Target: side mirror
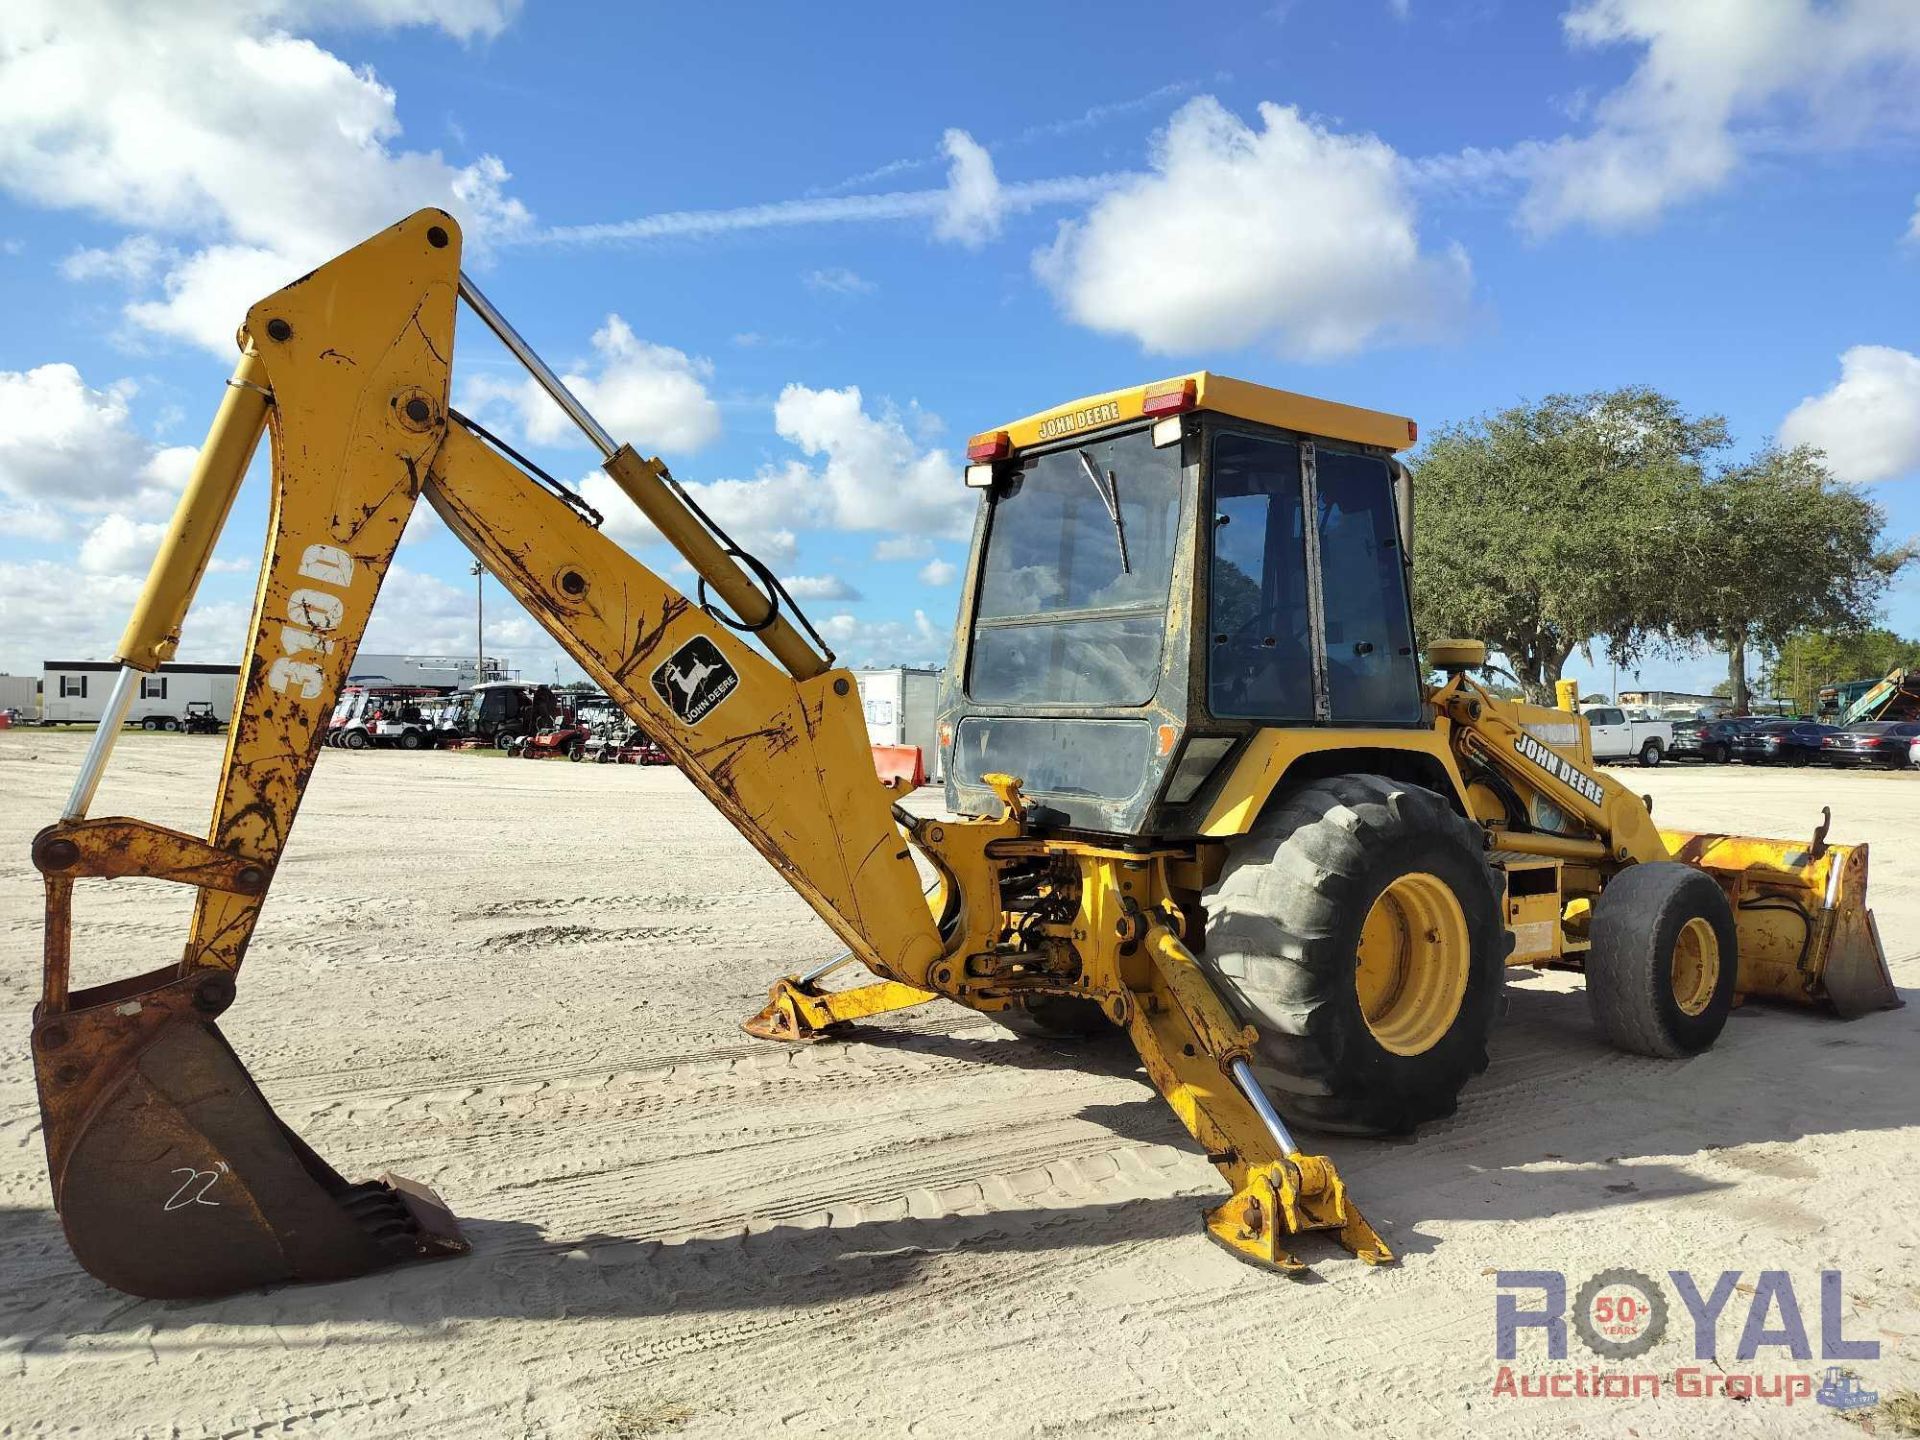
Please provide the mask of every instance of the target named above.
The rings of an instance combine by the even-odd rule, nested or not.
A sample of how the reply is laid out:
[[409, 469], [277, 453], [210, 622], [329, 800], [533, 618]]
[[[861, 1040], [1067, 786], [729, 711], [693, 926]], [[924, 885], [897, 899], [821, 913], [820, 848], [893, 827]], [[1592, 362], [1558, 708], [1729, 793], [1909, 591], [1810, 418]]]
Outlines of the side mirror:
[[1463, 639], [1444, 639], [1431, 642], [1426, 651], [1426, 661], [1429, 668], [1445, 672], [1450, 676], [1463, 671], [1480, 667], [1487, 663], [1487, 646], [1483, 641]]
[[1397, 459], [1390, 462], [1392, 470], [1394, 498], [1396, 508], [1403, 563], [1411, 563], [1414, 525], [1414, 503], [1411, 471]]

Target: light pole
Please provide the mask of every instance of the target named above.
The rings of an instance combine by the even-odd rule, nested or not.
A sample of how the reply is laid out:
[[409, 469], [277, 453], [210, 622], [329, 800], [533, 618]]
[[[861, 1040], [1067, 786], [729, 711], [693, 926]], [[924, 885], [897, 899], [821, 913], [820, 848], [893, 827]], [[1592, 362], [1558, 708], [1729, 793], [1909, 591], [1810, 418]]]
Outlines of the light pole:
[[484, 663], [484, 621], [483, 600], [484, 568], [480, 562], [476, 561], [472, 564], [470, 572], [476, 580], [476, 685], [485, 682]]

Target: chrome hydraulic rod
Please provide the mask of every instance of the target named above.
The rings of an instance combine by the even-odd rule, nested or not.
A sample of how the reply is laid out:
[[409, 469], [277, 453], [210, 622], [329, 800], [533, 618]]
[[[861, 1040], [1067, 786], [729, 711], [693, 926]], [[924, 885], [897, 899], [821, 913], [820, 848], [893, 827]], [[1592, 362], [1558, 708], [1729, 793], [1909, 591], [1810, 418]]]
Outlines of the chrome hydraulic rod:
[[602, 453], [607, 473], [651, 522], [790, 673], [801, 680], [817, 677], [829, 664], [780, 612], [774, 595], [763, 593], [735, 558], [738, 552], [727, 547], [698, 517], [657, 460], [649, 461], [615, 440], [463, 271], [459, 279], [459, 294], [557, 404]]
[[459, 294], [549, 395], [600, 451], [604, 459], [611, 459], [620, 447], [579, 399], [568, 388], [467, 275], [462, 271], [459, 278]]
[[140, 671], [123, 664], [94, 732], [61, 818], [64, 823], [85, 819], [132, 701]]
[[1299, 1147], [1284, 1122], [1255, 1078], [1247, 1059], [1237, 1058], [1231, 1062], [1230, 1070], [1232, 1077], [1279, 1147], [1283, 1156], [1291, 1156], [1299, 1153]]
[[122, 667], [94, 732], [62, 817], [64, 822], [85, 819], [134, 697], [139, 675], [156, 671], [175, 654], [184, 620], [266, 424], [271, 397], [266, 387], [267, 373], [257, 353], [250, 348], [241, 354], [220, 406], [150, 568], [149, 575], [115, 654]]
[[837, 957], [824, 962], [800, 977], [796, 983], [803, 988], [811, 985], [828, 975], [835, 972], [853, 962], [855, 957], [852, 951], [846, 951]]

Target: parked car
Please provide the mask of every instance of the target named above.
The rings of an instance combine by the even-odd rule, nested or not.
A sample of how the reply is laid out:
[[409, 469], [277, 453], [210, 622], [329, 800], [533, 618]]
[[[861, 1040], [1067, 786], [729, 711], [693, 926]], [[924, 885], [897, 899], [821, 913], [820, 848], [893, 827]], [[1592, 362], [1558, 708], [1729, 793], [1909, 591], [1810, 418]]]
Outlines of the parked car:
[[1903, 768], [1909, 763], [1910, 749], [1915, 739], [1920, 737], [1920, 722], [1865, 722], [1856, 724], [1825, 738], [1821, 756], [1826, 762], [1837, 766], [1856, 767]]
[[1734, 757], [1746, 763], [1780, 763], [1804, 766], [1822, 756], [1825, 737], [1838, 733], [1839, 727], [1806, 720], [1763, 722], [1743, 732], [1733, 743]]
[[1669, 758], [1693, 757], [1715, 764], [1727, 764], [1733, 757], [1734, 742], [1744, 731], [1767, 722], [1757, 717], [1744, 716], [1689, 720], [1676, 723], [1673, 729], [1673, 740], [1667, 751]]
[[1619, 706], [1592, 705], [1581, 707], [1581, 713], [1587, 720], [1593, 756], [1598, 761], [1636, 758], [1644, 766], [1657, 766], [1673, 743], [1673, 725], [1667, 721], [1631, 719]]

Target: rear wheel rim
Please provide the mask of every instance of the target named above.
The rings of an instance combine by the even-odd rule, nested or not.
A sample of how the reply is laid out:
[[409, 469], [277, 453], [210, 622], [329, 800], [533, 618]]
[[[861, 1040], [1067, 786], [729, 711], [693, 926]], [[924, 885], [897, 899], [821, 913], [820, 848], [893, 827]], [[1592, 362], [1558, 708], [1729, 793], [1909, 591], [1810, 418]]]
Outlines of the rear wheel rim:
[[1720, 946], [1712, 926], [1705, 918], [1696, 916], [1685, 923], [1676, 939], [1671, 962], [1670, 979], [1675, 1002], [1683, 1014], [1696, 1017], [1706, 1010], [1718, 987], [1720, 968]]
[[1363, 922], [1356, 955], [1355, 990], [1362, 1016], [1373, 1038], [1390, 1053], [1409, 1056], [1426, 1053], [1450, 1031], [1458, 1017], [1471, 966], [1471, 945], [1464, 911], [1449, 885], [1429, 872], [1414, 872], [1395, 878], [1376, 899]]

